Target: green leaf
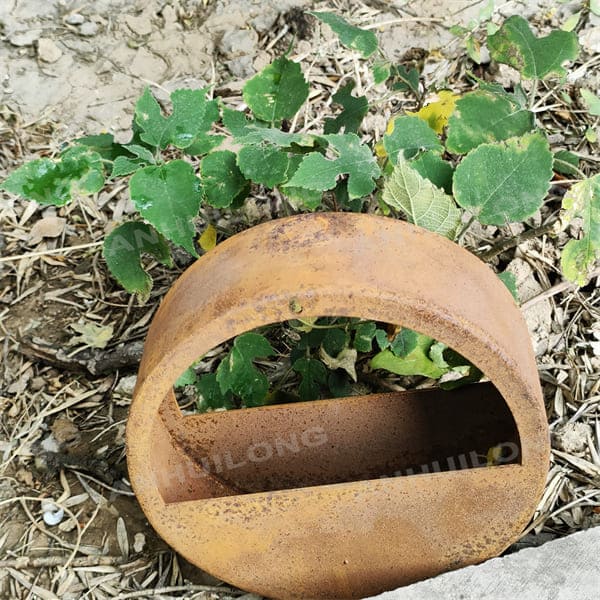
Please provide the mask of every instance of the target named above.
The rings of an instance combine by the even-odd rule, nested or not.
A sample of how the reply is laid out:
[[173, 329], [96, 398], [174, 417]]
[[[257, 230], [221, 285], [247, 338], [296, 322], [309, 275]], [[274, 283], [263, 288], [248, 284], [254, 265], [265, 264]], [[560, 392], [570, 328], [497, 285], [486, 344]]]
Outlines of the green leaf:
[[319, 142], [319, 138], [316, 136], [305, 134], [284, 132], [277, 128], [263, 127], [259, 127], [255, 125], [249, 125], [244, 129], [244, 134], [236, 138], [237, 142], [244, 145], [249, 145], [267, 143], [282, 148], [291, 148], [294, 146], [305, 148], [314, 148]]
[[515, 301], [519, 301], [516, 277], [513, 272], [505, 271], [498, 274], [498, 276], [509, 290]]
[[600, 0], [590, 0], [590, 11], [597, 16], [600, 16]]
[[162, 116], [161, 107], [147, 87], [136, 104], [134, 120], [140, 131], [139, 135], [141, 140], [151, 146], [164, 148], [171, 144], [180, 149], [184, 149], [194, 144], [198, 136], [204, 136], [219, 115], [217, 100], [207, 100], [207, 89], [197, 90], [181, 89], [173, 91], [170, 96], [172, 103], [172, 112], [169, 117]]
[[243, 99], [257, 118], [277, 125], [284, 119], [292, 119], [308, 97], [309, 87], [303, 75], [299, 64], [284, 57], [275, 60], [247, 82], [243, 87]]
[[136, 171], [130, 181], [130, 196], [139, 213], [168, 239], [184, 248], [193, 255], [198, 256], [193, 243], [196, 233], [193, 220], [197, 215], [202, 198], [202, 188], [200, 180], [195, 176], [193, 166], [182, 160], [175, 160], [160, 166], [149, 166]]
[[114, 142], [114, 136], [111, 134], [106, 133], [81, 137], [74, 140], [74, 145], [82, 145], [87, 147], [91, 150], [98, 153], [103, 159], [110, 161], [114, 161], [117, 156], [129, 154], [128, 153], [125, 146]]
[[384, 82], [391, 76], [392, 72], [392, 67], [391, 63], [387, 62], [383, 62], [379, 61], [374, 63], [372, 67], [373, 77], [376, 85], [380, 84]]
[[136, 144], [129, 144], [122, 147], [125, 149], [136, 157], [148, 164], [155, 164], [155, 160], [154, 156], [151, 151], [144, 147]]
[[489, 36], [487, 41], [491, 57], [498, 62], [506, 64], [518, 70], [523, 78], [530, 79], [542, 79], [548, 75], [554, 73], [559, 76], [565, 75], [566, 71], [562, 65], [567, 61], [571, 61], [577, 58], [579, 50], [576, 32], [554, 30], [547, 36], [537, 39], [532, 32], [527, 21], [523, 17], [515, 15], [506, 20], [497, 32]]
[[396, 356], [403, 358], [407, 356], [417, 348], [419, 341], [419, 334], [413, 330], [406, 328], [402, 328], [400, 332], [398, 332], [389, 346], [392, 353]]
[[375, 323], [371, 321], [361, 323], [356, 327], [353, 345], [359, 352], [372, 352], [372, 343], [374, 336], [375, 338], [377, 328]]
[[437, 152], [429, 151], [418, 155], [418, 157], [410, 162], [410, 166], [418, 172], [423, 177], [429, 180], [437, 187], [444, 190], [447, 194], [452, 195], [452, 182], [454, 171], [452, 165], [442, 159], [442, 158]]
[[523, 221], [541, 207], [552, 178], [552, 156], [546, 139], [540, 133], [531, 133], [524, 136], [493, 144], [482, 144], [468, 154], [456, 168], [453, 185], [456, 201], [461, 207], [471, 210], [482, 224], [503, 225], [509, 222]]
[[112, 275], [127, 292], [138, 294], [142, 303], [148, 299], [152, 286], [152, 278], [142, 265], [141, 258], [143, 254], [149, 254], [162, 264], [172, 267], [172, 261], [167, 241], [152, 227], [145, 223], [136, 221], [123, 223], [115, 228], [105, 238], [103, 248], [103, 256]]
[[147, 164], [146, 162], [138, 158], [131, 158], [124, 156], [119, 156], [115, 158], [111, 172], [111, 178], [120, 177], [132, 174]]
[[322, 342], [323, 349], [330, 355], [337, 355], [347, 347], [349, 342], [349, 335], [343, 328], [334, 328], [330, 329], [327, 329]]
[[440, 368], [429, 358], [428, 354], [429, 350], [433, 343], [433, 339], [418, 333], [415, 347], [404, 356], [397, 356], [390, 350], [384, 350], [375, 355], [370, 363], [371, 369], [384, 369], [393, 373], [406, 376], [419, 375], [437, 379], [447, 372], [448, 368]]
[[249, 126], [258, 127], [262, 123], [248, 117], [245, 112], [223, 107], [222, 112], [222, 120], [223, 124], [231, 133], [235, 139], [247, 135]]
[[579, 182], [572, 186], [563, 198], [562, 206], [565, 219], [568, 222], [577, 217], [582, 218], [582, 229], [583, 237], [579, 240], [570, 240], [562, 251], [561, 260], [561, 265], [564, 276], [569, 280], [575, 282], [580, 286], [585, 285], [589, 277], [588, 273], [600, 253], [600, 173], [590, 178]]
[[590, 90], [585, 88], [581, 88], [580, 93], [583, 100], [587, 108], [589, 113], [594, 116], [600, 116], [600, 98]]
[[382, 199], [387, 205], [404, 212], [409, 222], [449, 238], [453, 240], [461, 220], [461, 212], [457, 207], [452, 197], [447, 195], [428, 180], [423, 177], [404, 160], [401, 158], [384, 185]]
[[412, 67], [410, 69], [403, 65], [397, 65], [392, 68], [391, 78], [392, 84], [391, 86], [394, 91], [411, 91], [413, 94], [418, 95], [420, 74], [416, 68]]
[[267, 377], [256, 368], [253, 363], [254, 359], [272, 356], [275, 352], [264, 336], [255, 333], [249, 332], [235, 338], [232, 349], [219, 365], [216, 374], [216, 379], [219, 384], [221, 393], [225, 394], [229, 391], [240, 397], [246, 406], [258, 406], [264, 404], [269, 386]]
[[215, 410], [220, 409], [233, 409], [234, 405], [231, 392], [222, 393], [218, 383], [216, 374], [212, 373], [203, 375], [196, 382], [195, 387], [199, 397], [197, 407], [199, 412], [205, 412], [209, 409]]
[[87, 195], [95, 193], [101, 190], [104, 184], [104, 173], [101, 155], [85, 146], [75, 146], [65, 150], [57, 161], [45, 158], [33, 160], [25, 164], [16, 170], [0, 184], [0, 188], [28, 199], [36, 201], [40, 204], [62, 206], [73, 200], [76, 195]]
[[363, 58], [367, 58], [373, 54], [377, 49], [378, 45], [376, 35], [371, 31], [367, 30], [351, 25], [344, 19], [335, 13], [325, 12], [308, 11], [308, 13], [314, 16], [321, 21], [329, 26], [338, 37], [341, 43], [347, 48], [360, 52]]
[[559, 150], [553, 154], [553, 170], [564, 175], [575, 176], [578, 174], [578, 169], [580, 160], [578, 156], [566, 150]]
[[262, 144], [260, 145], [251, 145], [245, 146], [238, 151], [237, 163], [244, 177], [249, 180], [266, 186], [272, 188], [286, 180], [289, 163], [288, 154], [272, 146]]
[[199, 133], [194, 139], [192, 143], [184, 149], [185, 153], [190, 156], [200, 156], [206, 154], [221, 145], [226, 136], [222, 135], [208, 135], [204, 133]]
[[327, 370], [323, 363], [316, 359], [308, 358], [304, 357], [296, 360], [292, 366], [293, 370], [297, 372], [302, 376], [299, 388], [299, 395], [301, 399], [305, 401], [318, 399], [320, 397], [321, 385], [327, 383]]
[[534, 128], [534, 116], [532, 112], [523, 109], [506, 97], [486, 91], [476, 91], [466, 94], [456, 102], [456, 107], [448, 122], [448, 136], [446, 146], [449, 151], [458, 154], [465, 154], [481, 144], [505, 140], [509, 138], [525, 134]]
[[341, 114], [333, 118], [325, 118], [324, 133], [329, 134], [339, 133], [343, 128], [345, 133], [357, 133], [364, 116], [368, 113], [369, 105], [366, 96], [355, 97], [350, 93], [355, 86], [355, 82], [352, 80], [343, 87], [338, 90], [332, 97], [333, 101], [341, 105], [344, 109]]
[[235, 153], [228, 150], [212, 152], [204, 157], [200, 164], [200, 168], [206, 201], [212, 206], [218, 208], [230, 207], [235, 200], [245, 196], [249, 189], [249, 185], [238, 166]]
[[391, 121], [383, 138], [383, 145], [393, 164], [395, 164], [401, 155], [405, 158], [412, 158], [420, 151], [434, 150], [441, 153], [443, 150], [443, 146], [436, 134], [425, 121], [416, 116], [400, 116]]
[[193, 367], [189, 367], [179, 376], [174, 385], [175, 388], [179, 388], [195, 384], [197, 380], [196, 373]]
[[306, 155], [297, 170], [288, 183], [289, 186], [305, 188], [311, 190], [324, 191], [336, 188], [337, 178], [341, 175], [348, 175], [348, 192], [351, 199], [364, 197], [373, 191], [381, 172], [376, 160], [368, 146], [361, 144], [360, 139], [356, 134], [332, 134], [321, 136], [329, 143], [329, 147], [337, 155], [332, 159], [327, 158], [319, 153], [315, 152]]

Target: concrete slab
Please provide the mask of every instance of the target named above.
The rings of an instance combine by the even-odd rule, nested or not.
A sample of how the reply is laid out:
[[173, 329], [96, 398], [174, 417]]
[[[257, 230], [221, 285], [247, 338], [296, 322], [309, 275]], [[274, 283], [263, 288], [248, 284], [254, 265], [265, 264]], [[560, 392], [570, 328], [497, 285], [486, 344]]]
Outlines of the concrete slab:
[[379, 600], [500, 600], [514, 599], [525, 600], [600, 600], [600, 526], [547, 543], [535, 548], [528, 548], [506, 556], [489, 560], [484, 563], [444, 574], [431, 579], [373, 597]]

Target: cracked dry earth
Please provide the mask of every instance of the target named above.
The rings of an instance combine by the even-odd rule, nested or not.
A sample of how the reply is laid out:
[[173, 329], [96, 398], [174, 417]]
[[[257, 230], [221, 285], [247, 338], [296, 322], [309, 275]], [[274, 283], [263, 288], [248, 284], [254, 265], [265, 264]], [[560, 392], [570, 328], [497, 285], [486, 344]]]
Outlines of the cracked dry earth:
[[[107, 226], [132, 211], [123, 186], [56, 211], [12, 198], [0, 207], [0, 250], [3, 256], [39, 251], [42, 256], [0, 264], [0, 586], [0, 599], [209, 598], [256, 598], [225, 585], [182, 560], [156, 536], [142, 514], [128, 484], [124, 451], [125, 422], [144, 334], [162, 296], [185, 265], [181, 260], [175, 270], [153, 269], [155, 288], [147, 305], [139, 305], [109, 278], [97, 250]], [[162, 101], [173, 88], [215, 86], [221, 96], [238, 102], [243, 81], [287, 49], [295, 36], [294, 57], [312, 55], [324, 38], [315, 38], [297, 8], [333, 9], [363, 25], [384, 24], [376, 28], [381, 46], [389, 57], [423, 56], [426, 85], [451, 86], [465, 71], [454, 58], [462, 50], [447, 26], [476, 18], [485, 2], [429, 0], [421, 2], [391, 0], [312, 2], [308, 0], [0, 0], [0, 178], [25, 159], [51, 154], [75, 135], [108, 131], [125, 141], [130, 126], [133, 104], [147, 84]], [[537, 543], [571, 531], [600, 524], [600, 464], [597, 460], [600, 371], [598, 292], [593, 284], [578, 294], [566, 286], [562, 295], [539, 297], [555, 283], [558, 252], [552, 241], [528, 241], [503, 256], [504, 265], [515, 274], [543, 380], [555, 453], [543, 504], [530, 532], [517, 546]], [[517, 13], [555, 27], [581, 8], [581, 2], [526, 1], [497, 2], [502, 17]], [[113, 326], [110, 357], [79, 346], [72, 325], [83, 321]], [[578, 37], [589, 57], [600, 52], [600, 19], [591, 15]], [[364, 133], [378, 139], [391, 113], [387, 107], [365, 119]], [[312, 80], [330, 86], [331, 66], [321, 67], [319, 55], [310, 66]], [[89, 248], [63, 255], [45, 251], [87, 243]], [[583, 72], [587, 87], [598, 89], [600, 82], [597, 71]], [[475, 228], [476, 243], [499, 233]], [[50, 499], [65, 508], [62, 516], [44, 502]], [[579, 135], [563, 140], [566, 147], [577, 146]], [[510, 83], [510, 73], [502, 70], [496, 76]]]

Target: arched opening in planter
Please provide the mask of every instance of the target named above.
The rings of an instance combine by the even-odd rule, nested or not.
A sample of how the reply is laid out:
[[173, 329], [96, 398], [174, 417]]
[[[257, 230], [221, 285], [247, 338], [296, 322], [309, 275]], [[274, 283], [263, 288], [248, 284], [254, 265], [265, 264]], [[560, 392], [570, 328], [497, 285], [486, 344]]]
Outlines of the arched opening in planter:
[[[187, 468], [167, 469], [168, 476], [160, 489], [166, 503], [387, 478], [408, 477], [470, 469], [497, 468], [521, 462], [521, 449], [517, 426], [505, 401], [491, 382], [472, 383], [478, 378], [468, 375], [477, 369], [444, 345], [427, 338], [424, 347], [405, 348], [404, 356], [397, 356], [386, 347], [406, 331], [394, 326], [377, 323], [377, 331], [386, 331], [385, 341], [372, 341], [372, 352], [357, 353], [354, 347], [366, 321], [360, 319], [332, 318], [304, 322], [298, 335], [298, 321], [277, 324], [251, 332], [265, 342], [267, 335], [278, 358], [269, 361], [262, 357], [245, 366], [267, 381], [269, 393], [256, 399], [255, 407], [242, 407], [243, 400], [231, 393], [226, 398], [202, 397], [222, 392], [214, 388], [223, 364], [232, 358], [233, 339], [194, 363], [180, 385], [164, 400], [160, 413], [168, 442], [192, 464]], [[319, 392], [310, 400], [303, 400], [297, 391], [303, 375], [292, 368], [300, 356], [316, 361], [342, 352], [342, 344], [351, 357], [343, 367], [325, 369], [329, 378], [320, 378]], [[422, 371], [442, 377], [442, 389], [434, 379], [424, 375], [400, 376], [376, 368], [384, 354], [410, 370], [420, 370], [411, 363], [418, 359]], [[464, 368], [446, 364], [438, 347], [445, 348]], [[216, 488], [189, 485], [198, 478], [219, 482]], [[151, 464], [156, 464], [164, 450], [156, 446]], [[213, 373], [196, 375], [195, 381], [189, 374], [209, 369]], [[431, 359], [436, 344], [438, 348], [437, 366]], [[346, 332], [346, 340], [329, 334], [333, 332]], [[201, 405], [202, 415], [194, 410], [194, 404]], [[345, 392], [342, 383], [349, 384], [343, 397], [334, 398]], [[338, 347], [330, 341], [332, 337], [338, 338]], [[286, 390], [277, 397], [272, 390]], [[216, 409], [206, 408], [208, 399]], [[336, 367], [339, 363], [329, 362], [328, 367]]]

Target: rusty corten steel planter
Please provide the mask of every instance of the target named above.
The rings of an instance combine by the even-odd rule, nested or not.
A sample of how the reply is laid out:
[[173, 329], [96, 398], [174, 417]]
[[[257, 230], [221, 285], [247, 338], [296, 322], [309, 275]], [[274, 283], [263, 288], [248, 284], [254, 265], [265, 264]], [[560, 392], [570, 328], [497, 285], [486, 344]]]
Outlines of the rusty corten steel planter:
[[[127, 450], [131, 482], [146, 516], [160, 535], [188, 560], [219, 578], [248, 590], [274, 598], [355, 598], [370, 595], [497, 555], [516, 539], [532, 515], [543, 488], [550, 454], [546, 417], [528, 330], [509, 292], [489, 268], [470, 253], [442, 237], [400, 221], [369, 215], [328, 213], [298, 216], [269, 222], [232, 237], [201, 258], [181, 276], [162, 302], [148, 334], [127, 428]], [[176, 378], [196, 359], [223, 342], [247, 330], [297, 317], [336, 316], [359, 317], [402, 325], [444, 342], [476, 364], [492, 381], [449, 392], [430, 390], [365, 396], [188, 416], [181, 415], [172, 390]], [[486, 467], [480, 457], [499, 444], [511, 451], [502, 465]]]

